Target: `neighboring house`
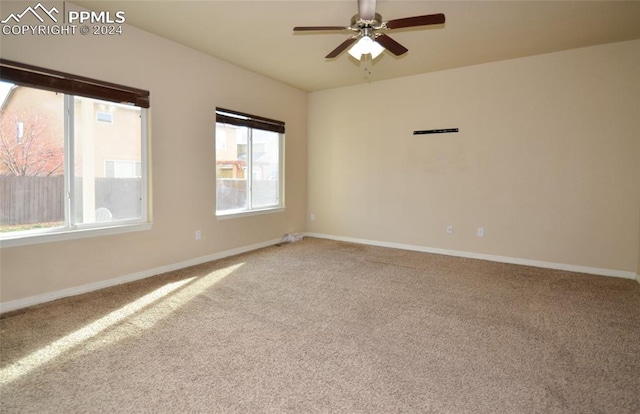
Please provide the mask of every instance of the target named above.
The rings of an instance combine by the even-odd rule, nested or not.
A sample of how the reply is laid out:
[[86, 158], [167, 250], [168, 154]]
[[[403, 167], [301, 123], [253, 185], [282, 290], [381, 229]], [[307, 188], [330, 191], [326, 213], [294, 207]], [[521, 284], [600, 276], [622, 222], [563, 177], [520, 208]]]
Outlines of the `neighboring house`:
[[231, 125], [217, 124], [215, 140], [216, 144], [216, 177], [219, 179], [244, 179], [245, 175], [247, 151], [247, 146], [246, 129]]
[[0, 117], [0, 175], [27, 176], [56, 176], [63, 174], [64, 160], [63, 155], [64, 135], [63, 96], [57, 93], [3, 83], [5, 94], [1, 96]]
[[[248, 129], [232, 125], [216, 124], [216, 178], [221, 179], [245, 179], [248, 154], [247, 135]], [[252, 154], [253, 160], [253, 178], [257, 180], [273, 180], [278, 178], [278, 162], [277, 158], [278, 150], [278, 142], [273, 139], [273, 134], [265, 131], [254, 130]]]
[[[131, 178], [141, 176], [141, 153], [138, 139], [131, 139], [132, 135], [140, 136], [140, 111], [135, 107], [84, 98], [76, 98], [74, 107], [75, 115], [75, 136], [82, 142], [76, 142], [76, 150], [74, 164], [76, 176]], [[54, 150], [58, 150], [61, 157], [64, 140], [63, 94], [14, 85], [3, 98], [0, 108], [0, 125], [2, 125], [2, 149], [5, 153], [20, 151], [20, 147], [27, 143], [28, 137], [37, 142], [42, 151], [32, 153], [30, 162], [37, 164], [44, 162], [41, 158]], [[0, 175], [15, 175], [3, 163], [0, 167]], [[27, 175], [58, 175], [62, 173], [61, 165], [53, 174], [24, 174]], [[93, 137], [83, 141], [83, 137]]]

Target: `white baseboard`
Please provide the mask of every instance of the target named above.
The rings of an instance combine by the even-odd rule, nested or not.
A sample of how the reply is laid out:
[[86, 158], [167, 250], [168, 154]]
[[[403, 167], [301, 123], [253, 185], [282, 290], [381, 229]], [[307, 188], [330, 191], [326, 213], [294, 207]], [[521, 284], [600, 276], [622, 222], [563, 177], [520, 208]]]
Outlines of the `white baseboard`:
[[477, 253], [462, 251], [434, 248], [416, 245], [388, 242], [331, 235], [319, 233], [306, 233], [305, 236], [341, 241], [407, 250], [438, 254], [506, 263], [561, 270], [605, 276], [629, 279], [635, 279], [640, 283], [640, 276], [633, 272], [589, 267], [533, 260]]
[[[277, 244], [282, 239], [275, 239], [212, 254], [169, 265], [134, 273], [111, 279], [11, 301], [0, 303], [0, 313], [12, 311], [63, 298], [81, 294], [142, 279], [164, 273], [232, 256]], [[516, 264], [584, 273], [605, 276], [634, 279], [640, 284], [640, 274], [623, 271], [580, 266], [540, 261], [453, 250], [433, 248], [422, 246], [330, 235], [318, 233], [305, 233], [305, 236], [392, 248], [438, 254]]]
[[280, 238], [241, 247], [192, 259], [182, 262], [159, 267], [106, 280], [43, 294], [6, 302], [0, 304], [0, 313], [16, 310], [62, 298], [69, 297], [109, 287], [134, 281], [176, 270], [232, 256], [270, 246], [278, 243], [282, 240]]

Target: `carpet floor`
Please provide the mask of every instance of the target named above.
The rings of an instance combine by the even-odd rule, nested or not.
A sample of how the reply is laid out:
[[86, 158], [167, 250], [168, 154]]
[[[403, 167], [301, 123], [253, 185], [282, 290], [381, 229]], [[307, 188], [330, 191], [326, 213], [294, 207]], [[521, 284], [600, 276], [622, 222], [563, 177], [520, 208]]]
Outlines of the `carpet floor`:
[[636, 281], [308, 238], [299, 242], [273, 247], [6, 314], [0, 320], [0, 412], [5, 413], [180, 413], [184, 412], [247, 413], [640, 413], [640, 285]]

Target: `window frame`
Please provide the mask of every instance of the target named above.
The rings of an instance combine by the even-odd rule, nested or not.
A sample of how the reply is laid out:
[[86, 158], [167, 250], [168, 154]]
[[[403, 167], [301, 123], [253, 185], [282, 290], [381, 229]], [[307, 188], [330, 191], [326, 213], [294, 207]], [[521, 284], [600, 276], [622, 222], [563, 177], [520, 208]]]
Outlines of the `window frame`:
[[[14, 232], [0, 233], [0, 248], [10, 247], [73, 239], [147, 230], [152, 227], [151, 218], [150, 203], [149, 126], [150, 93], [147, 91], [29, 65], [0, 58], [0, 80], [27, 87], [59, 93], [63, 94], [64, 116], [64, 220], [63, 227], [27, 230]], [[82, 97], [140, 107], [140, 130], [141, 194], [141, 217], [107, 222], [72, 224], [71, 219], [73, 212], [73, 174], [72, 170], [74, 154], [74, 101], [76, 97]]]
[[[285, 153], [285, 122], [253, 115], [224, 108], [216, 107], [216, 128], [218, 124], [226, 125], [233, 125], [239, 127], [245, 127], [249, 129], [247, 136], [247, 165], [248, 193], [247, 195], [249, 207], [245, 209], [237, 209], [222, 211], [217, 210], [217, 197], [216, 201], [215, 214], [217, 219], [225, 219], [281, 212], [285, 211], [285, 185], [284, 180], [285, 161], [284, 157]], [[279, 162], [278, 175], [278, 203], [270, 206], [252, 207], [253, 195], [253, 135], [252, 131], [256, 129], [278, 133], [278, 158]], [[217, 138], [214, 133], [214, 162], [217, 172]], [[218, 177], [216, 172], [215, 176], [216, 184], [216, 190]]]

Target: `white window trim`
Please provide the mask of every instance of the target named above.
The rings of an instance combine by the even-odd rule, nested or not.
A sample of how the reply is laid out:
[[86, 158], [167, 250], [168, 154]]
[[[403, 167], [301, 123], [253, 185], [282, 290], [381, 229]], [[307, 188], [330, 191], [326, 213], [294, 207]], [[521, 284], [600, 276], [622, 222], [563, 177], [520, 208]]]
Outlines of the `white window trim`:
[[54, 242], [66, 241], [94, 237], [150, 230], [152, 227], [152, 222], [131, 224], [123, 224], [119, 224], [107, 227], [103, 226], [99, 228], [55, 229], [43, 230], [38, 230], [37, 233], [25, 234], [11, 233], [12, 236], [0, 239], [0, 249]]
[[216, 212], [216, 219], [220, 220], [224, 220], [237, 218], [251, 216], [261, 215], [275, 213], [280, 213], [285, 211], [285, 206], [277, 206], [279, 207], [267, 208], [263, 209], [245, 210], [229, 210], [225, 212]]

